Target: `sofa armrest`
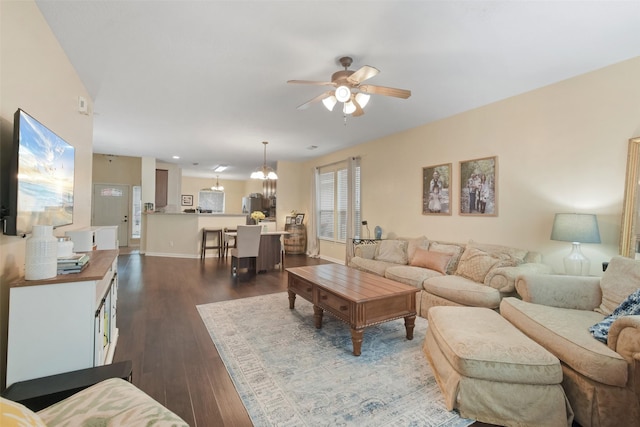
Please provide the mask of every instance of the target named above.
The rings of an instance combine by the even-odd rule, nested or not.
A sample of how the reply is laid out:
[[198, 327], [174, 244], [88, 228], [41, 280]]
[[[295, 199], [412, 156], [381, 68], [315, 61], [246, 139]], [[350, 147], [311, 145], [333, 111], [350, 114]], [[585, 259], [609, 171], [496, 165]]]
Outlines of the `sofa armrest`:
[[510, 267], [502, 267], [496, 268], [490, 271], [485, 278], [484, 284], [498, 290], [502, 293], [513, 293], [515, 290], [516, 279], [523, 274], [539, 274], [541, 275], [550, 273], [551, 271], [550, 267], [541, 263], [526, 263], [518, 266]]
[[625, 358], [629, 362], [635, 359], [638, 360], [640, 357], [640, 315], [623, 316], [615, 320], [611, 325], [608, 336], [607, 345], [613, 350]]
[[600, 305], [602, 298], [602, 293], [600, 287], [600, 278], [589, 276], [547, 275], [535, 275], [525, 274], [517, 278], [516, 283], [516, 290], [524, 301], [533, 303], [562, 308], [585, 310], [592, 310]]

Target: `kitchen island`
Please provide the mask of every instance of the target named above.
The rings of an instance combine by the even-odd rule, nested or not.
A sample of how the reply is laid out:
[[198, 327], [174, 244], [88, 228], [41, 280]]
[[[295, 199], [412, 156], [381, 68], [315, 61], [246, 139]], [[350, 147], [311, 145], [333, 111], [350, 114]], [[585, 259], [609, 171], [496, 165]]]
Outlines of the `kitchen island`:
[[188, 258], [200, 258], [202, 228], [234, 229], [239, 225], [244, 225], [246, 221], [246, 214], [216, 214], [194, 213], [155, 213], [143, 213], [142, 218], [142, 224], [140, 244], [140, 253], [149, 256], [158, 256]]

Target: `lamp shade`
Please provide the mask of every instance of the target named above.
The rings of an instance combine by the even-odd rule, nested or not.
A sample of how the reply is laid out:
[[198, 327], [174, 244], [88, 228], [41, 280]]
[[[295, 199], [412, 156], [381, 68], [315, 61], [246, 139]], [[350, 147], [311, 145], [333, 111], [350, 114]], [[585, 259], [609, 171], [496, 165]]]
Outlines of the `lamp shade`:
[[584, 243], [601, 243], [598, 224], [596, 214], [556, 213], [551, 234], [551, 240]]

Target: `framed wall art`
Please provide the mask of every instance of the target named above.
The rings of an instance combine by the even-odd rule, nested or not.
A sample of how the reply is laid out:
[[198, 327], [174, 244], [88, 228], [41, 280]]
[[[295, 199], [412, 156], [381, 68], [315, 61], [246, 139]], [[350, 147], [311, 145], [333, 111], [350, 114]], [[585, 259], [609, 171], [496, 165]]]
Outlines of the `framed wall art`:
[[460, 215], [493, 216], [498, 216], [498, 167], [497, 156], [459, 162], [460, 164]]
[[181, 198], [181, 202], [182, 206], [193, 206], [193, 195], [182, 195]]
[[422, 176], [423, 182], [423, 190], [422, 211], [423, 215], [451, 215], [450, 189], [452, 164], [449, 163], [433, 166], [424, 167]]

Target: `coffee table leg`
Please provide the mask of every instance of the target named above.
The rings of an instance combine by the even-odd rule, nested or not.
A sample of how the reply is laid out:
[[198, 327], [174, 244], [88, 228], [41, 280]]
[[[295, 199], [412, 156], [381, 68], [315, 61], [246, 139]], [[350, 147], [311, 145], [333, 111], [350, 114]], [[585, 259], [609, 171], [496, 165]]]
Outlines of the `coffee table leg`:
[[294, 292], [290, 291], [288, 291], [289, 307], [290, 309], [294, 309], [295, 303], [296, 295]]
[[352, 341], [353, 349], [353, 355], [356, 356], [360, 356], [361, 354], [361, 345], [362, 347], [364, 329], [353, 329], [352, 327], [351, 332]]
[[315, 326], [319, 330], [322, 326], [323, 312], [323, 309], [319, 307], [314, 305], [313, 307], [314, 311], [314, 314]]
[[411, 316], [408, 316], [404, 318], [405, 321], [406, 337], [409, 341], [413, 339], [413, 334], [415, 325], [415, 321], [416, 317], [415, 315]]

